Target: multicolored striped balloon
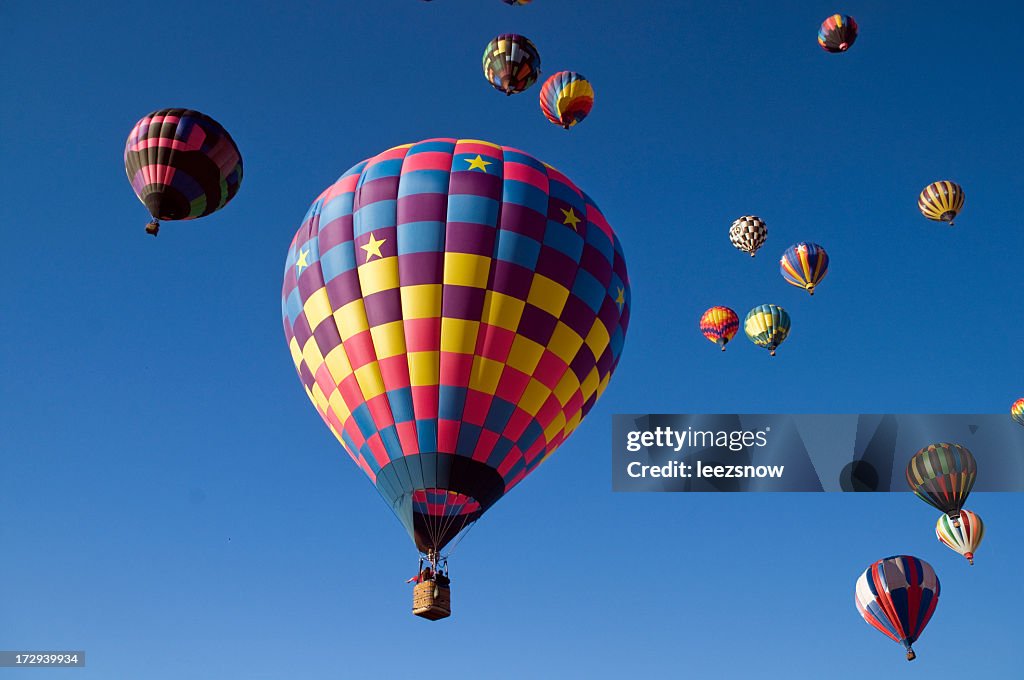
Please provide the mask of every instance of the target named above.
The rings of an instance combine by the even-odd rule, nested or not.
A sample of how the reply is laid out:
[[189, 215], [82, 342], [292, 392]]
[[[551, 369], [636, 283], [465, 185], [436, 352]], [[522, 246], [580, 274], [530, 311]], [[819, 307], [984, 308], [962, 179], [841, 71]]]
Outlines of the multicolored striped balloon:
[[977, 465], [974, 457], [968, 449], [960, 444], [938, 443], [922, 448], [909, 461], [906, 470], [906, 478], [909, 486], [919, 498], [948, 515], [955, 527], [959, 525], [959, 514], [974, 484], [977, 474]]
[[922, 214], [929, 220], [947, 222], [950, 226], [954, 226], [954, 220], [962, 209], [965, 201], [965, 195], [961, 186], [949, 180], [944, 180], [930, 184], [924, 188], [919, 196], [918, 207]]
[[519, 93], [525, 90], [535, 83], [540, 73], [540, 55], [535, 45], [526, 37], [516, 34], [501, 34], [490, 41], [485, 49], [482, 62], [484, 75], [492, 86], [508, 95]]
[[568, 129], [582, 121], [591, 112], [594, 101], [594, 91], [588, 80], [580, 74], [570, 71], [561, 71], [549, 77], [542, 86], [540, 94], [540, 106], [546, 118], [552, 123]]
[[129, 135], [125, 146], [124, 159], [127, 176], [138, 198], [147, 208], [154, 219], [147, 226], [147, 232], [155, 236], [159, 230], [159, 220], [189, 220], [205, 216], [225, 206], [238, 192], [242, 178], [242, 159], [236, 144], [226, 130], [212, 118], [195, 110], [175, 108], [158, 110], [145, 116], [137, 122]]
[[1024, 426], [1024, 398], [1016, 400], [1012, 405], [1010, 411], [1012, 419], [1020, 425]]
[[714, 306], [705, 311], [700, 320], [700, 330], [707, 339], [719, 345], [724, 353], [727, 344], [735, 335], [739, 326], [739, 320], [735, 311], [727, 307], [721, 306]]
[[783, 308], [773, 304], [765, 304], [752, 308], [746, 316], [744, 323], [744, 329], [747, 336], [755, 345], [768, 349], [771, 356], [775, 356], [776, 349], [788, 336], [791, 324], [789, 315]]
[[906, 555], [899, 555], [885, 558], [876, 562], [866, 569], [858, 579], [856, 585], [855, 600], [858, 611], [866, 622], [891, 639], [904, 645], [908, 662], [916, 658], [912, 645], [919, 638], [935, 611], [941, 589], [939, 579], [930, 564], [919, 558]]
[[985, 527], [980, 517], [976, 513], [962, 508], [959, 515], [960, 521], [956, 525], [945, 513], [939, 517], [936, 524], [936, 535], [939, 541], [948, 547], [966, 558], [972, 566], [974, 562], [974, 554], [981, 543], [985, 532]]
[[829, 258], [824, 248], [818, 244], [807, 242], [801, 242], [789, 247], [783, 254], [780, 260], [780, 271], [786, 282], [803, 289], [813, 296], [815, 288], [826, 275], [828, 271]]
[[606, 388], [622, 353], [631, 304], [629, 280], [620, 241], [595, 203], [561, 172], [521, 151], [478, 140], [434, 139], [396, 147], [352, 167], [314, 201], [288, 249], [282, 293], [283, 326], [289, 349], [307, 396], [348, 455], [369, 477], [422, 552], [434, 555], [544, 461], [577, 427]]
[[845, 52], [855, 41], [858, 35], [858, 26], [853, 16], [834, 14], [823, 21], [818, 32], [818, 43], [826, 52], [837, 53]]

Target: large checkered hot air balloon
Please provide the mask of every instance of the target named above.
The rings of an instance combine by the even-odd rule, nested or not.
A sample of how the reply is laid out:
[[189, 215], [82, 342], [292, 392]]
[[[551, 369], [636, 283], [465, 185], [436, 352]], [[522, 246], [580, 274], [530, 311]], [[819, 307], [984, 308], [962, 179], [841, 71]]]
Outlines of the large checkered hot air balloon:
[[160, 220], [189, 220], [205, 216], [225, 206], [238, 192], [242, 178], [242, 158], [234, 141], [225, 129], [209, 116], [194, 110], [177, 108], [157, 110], [140, 119], [133, 128], [126, 142], [124, 160], [127, 175], [134, 191], [153, 218], [145, 230], [156, 237]]
[[436, 139], [395, 147], [352, 167], [314, 201], [288, 249], [282, 294], [284, 332], [307, 397], [350, 457], [369, 477], [422, 553], [436, 566], [446, 545], [537, 467], [573, 432], [606, 388], [622, 351], [630, 310], [629, 280], [620, 242], [595, 203], [563, 174], [522, 151], [476, 140]]

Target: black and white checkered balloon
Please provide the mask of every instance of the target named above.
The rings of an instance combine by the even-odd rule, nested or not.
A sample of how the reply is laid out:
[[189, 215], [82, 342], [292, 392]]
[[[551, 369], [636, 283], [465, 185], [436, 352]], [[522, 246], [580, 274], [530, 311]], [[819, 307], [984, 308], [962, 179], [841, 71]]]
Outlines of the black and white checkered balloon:
[[750, 254], [753, 258], [757, 251], [765, 242], [767, 235], [767, 228], [765, 222], [757, 216], [747, 215], [739, 218], [733, 222], [729, 232], [730, 241], [737, 249]]

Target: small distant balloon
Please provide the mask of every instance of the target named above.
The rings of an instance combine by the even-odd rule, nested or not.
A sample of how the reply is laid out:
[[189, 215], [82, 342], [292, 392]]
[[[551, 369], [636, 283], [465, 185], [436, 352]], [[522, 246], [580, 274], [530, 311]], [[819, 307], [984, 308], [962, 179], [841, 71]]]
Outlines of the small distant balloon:
[[501, 34], [490, 41], [485, 49], [482, 61], [484, 76], [494, 87], [508, 95], [520, 93], [527, 89], [535, 83], [540, 73], [540, 55], [534, 43], [524, 36], [516, 34]]
[[744, 331], [752, 343], [769, 350], [771, 356], [775, 356], [777, 347], [788, 337], [790, 326], [790, 318], [785, 309], [773, 304], [765, 304], [753, 308], [748, 313], [744, 322]]
[[858, 25], [852, 16], [835, 14], [822, 21], [818, 34], [818, 44], [826, 51], [832, 53], [839, 53], [847, 51], [854, 43], [858, 34]]
[[732, 224], [729, 231], [729, 238], [734, 247], [744, 252], [749, 253], [751, 257], [755, 257], [757, 250], [765, 243], [767, 236], [767, 226], [761, 218], [751, 215], [745, 215], [735, 220]]
[[930, 184], [923, 189], [919, 196], [918, 206], [922, 214], [929, 220], [945, 222], [954, 227], [954, 220], [962, 210], [965, 200], [965, 195], [961, 186], [949, 180], [944, 180]]
[[907, 660], [912, 661], [917, 657], [911, 645], [919, 638], [935, 611], [941, 590], [939, 579], [931, 565], [922, 559], [907, 555], [898, 555], [879, 560], [867, 568], [857, 580], [855, 592], [855, 602], [859, 613], [866, 622], [891, 639], [905, 646]]
[[1014, 421], [1023, 426], [1024, 426], [1024, 397], [1014, 402], [1011, 408], [1011, 416]]
[[960, 512], [960, 520], [958, 525], [954, 524], [945, 513], [938, 518], [936, 525], [936, 535], [939, 541], [967, 559], [972, 566], [974, 562], [974, 554], [981, 543], [985, 532], [985, 527], [980, 517], [976, 513], [962, 508]]
[[909, 486], [920, 499], [947, 514], [954, 526], [959, 526], [961, 510], [974, 484], [977, 474], [977, 463], [970, 450], [960, 444], [950, 443], [936, 443], [920, 449], [909, 461], [906, 470], [906, 478]]
[[589, 81], [581, 74], [570, 71], [561, 71], [549, 77], [543, 84], [540, 94], [540, 107], [546, 118], [552, 123], [567, 129], [576, 125], [586, 118], [592, 109], [594, 101], [594, 91]]
[[813, 296], [815, 288], [826, 275], [828, 271], [829, 261], [828, 255], [824, 248], [818, 244], [807, 242], [801, 242], [789, 247], [783, 254], [780, 261], [780, 272], [787, 283], [805, 290]]
[[710, 341], [719, 345], [724, 353], [727, 344], [735, 335], [739, 326], [739, 319], [735, 311], [730, 308], [722, 306], [714, 306], [705, 311], [700, 320], [700, 329], [705, 337]]
[[208, 215], [224, 207], [238, 192], [242, 178], [242, 159], [237, 146], [226, 130], [212, 118], [195, 110], [178, 108], [169, 108], [155, 111], [141, 118], [132, 129], [125, 144], [124, 161], [127, 176], [138, 198], [146, 207], [153, 219], [146, 227], [147, 233], [157, 236], [160, 220], [190, 220]]

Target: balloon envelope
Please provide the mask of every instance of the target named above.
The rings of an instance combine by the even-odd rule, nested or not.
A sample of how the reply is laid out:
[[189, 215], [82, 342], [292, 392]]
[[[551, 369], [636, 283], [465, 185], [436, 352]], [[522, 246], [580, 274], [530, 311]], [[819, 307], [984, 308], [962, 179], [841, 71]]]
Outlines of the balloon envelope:
[[818, 34], [818, 43], [826, 52], [837, 53], [845, 52], [856, 40], [858, 33], [858, 26], [853, 16], [834, 14], [822, 22]]
[[704, 336], [709, 340], [719, 345], [724, 352], [725, 346], [736, 334], [739, 324], [739, 320], [735, 311], [727, 307], [721, 306], [714, 306], [705, 311], [700, 320], [700, 328]]
[[907, 483], [917, 496], [946, 514], [956, 522], [960, 511], [974, 484], [977, 473], [976, 461], [970, 451], [962, 445], [949, 443], [937, 443], [921, 449], [909, 461], [906, 470]]
[[145, 116], [136, 123], [126, 141], [124, 159], [127, 176], [138, 198], [147, 208], [155, 220], [190, 220], [207, 215], [225, 206], [238, 192], [242, 178], [242, 158], [234, 141], [225, 129], [209, 116], [194, 110], [175, 108], [158, 110]]
[[730, 228], [729, 234], [730, 242], [738, 249], [749, 254], [754, 257], [757, 251], [765, 242], [767, 235], [767, 228], [765, 222], [757, 216], [747, 215], [741, 217], [734, 221]]
[[981, 519], [977, 514], [965, 509], [960, 509], [959, 522], [955, 524], [946, 514], [940, 515], [936, 525], [936, 535], [939, 541], [956, 552], [962, 555], [973, 565], [974, 555], [984, 536], [985, 528]]
[[485, 49], [482, 61], [485, 78], [497, 89], [509, 95], [522, 92], [528, 88], [537, 80], [540, 70], [540, 56], [535, 45], [527, 37], [516, 34], [502, 34], [490, 41]]
[[929, 220], [947, 222], [950, 226], [954, 226], [954, 220], [962, 209], [965, 201], [965, 195], [963, 189], [957, 183], [947, 180], [932, 183], [924, 188], [919, 196], [918, 206], [923, 215]]
[[438, 551], [543, 462], [579, 424], [606, 387], [622, 351], [630, 310], [629, 280], [620, 242], [594, 202], [563, 174], [522, 151], [476, 140], [435, 139], [393, 148], [352, 167], [314, 201], [288, 249], [282, 294], [284, 331], [297, 370], [308, 397], [350, 457], [366, 473], [423, 552]]
[[857, 580], [855, 598], [857, 609], [866, 622], [891, 639], [906, 646], [908, 661], [916, 657], [911, 645], [917, 640], [934, 613], [940, 593], [940, 583], [931, 565], [921, 559], [912, 556], [898, 555], [879, 560], [866, 569]]
[[1011, 416], [1014, 421], [1024, 426], [1024, 397], [1014, 402], [1011, 407]]
[[828, 273], [829, 258], [827, 253], [823, 247], [815, 243], [801, 242], [789, 247], [783, 254], [780, 260], [780, 271], [785, 281], [790, 284], [803, 289], [813, 296], [815, 288]]
[[789, 316], [785, 309], [773, 304], [766, 304], [755, 307], [749, 311], [744, 321], [744, 330], [749, 339], [756, 345], [768, 349], [773, 357], [777, 348], [788, 336], [791, 324]]
[[546, 118], [552, 123], [568, 129], [585, 119], [592, 109], [594, 101], [594, 91], [588, 80], [581, 74], [569, 71], [561, 71], [549, 77], [542, 86], [540, 94], [540, 106]]

